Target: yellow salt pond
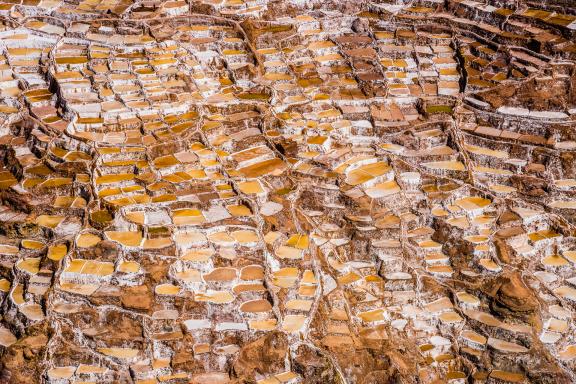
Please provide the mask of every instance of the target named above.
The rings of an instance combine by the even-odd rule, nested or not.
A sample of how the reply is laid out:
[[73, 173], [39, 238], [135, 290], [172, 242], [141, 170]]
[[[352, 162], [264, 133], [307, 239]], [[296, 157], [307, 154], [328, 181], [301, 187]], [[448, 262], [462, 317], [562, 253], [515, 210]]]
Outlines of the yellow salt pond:
[[282, 329], [287, 332], [297, 332], [301, 330], [307, 319], [307, 317], [303, 315], [286, 315], [283, 320], [282, 325]]
[[570, 286], [564, 285], [553, 290], [554, 294], [562, 298], [572, 301], [576, 302], [576, 289]]
[[94, 234], [90, 233], [84, 233], [77, 236], [76, 241], [76, 246], [80, 248], [89, 248], [94, 246], [99, 243], [102, 239], [98, 236]]
[[288, 246], [283, 245], [278, 248], [275, 252], [276, 256], [281, 259], [299, 259], [303, 257], [304, 250]]
[[176, 295], [180, 293], [181, 289], [181, 288], [172, 284], [160, 284], [155, 287], [155, 293], [158, 295]]
[[490, 373], [490, 377], [494, 379], [501, 380], [505, 382], [520, 383], [526, 382], [525, 381], [525, 377], [523, 374], [499, 370], [492, 370]]
[[542, 230], [528, 234], [528, 238], [533, 242], [535, 243], [539, 241], [545, 240], [557, 237], [561, 235], [549, 229], [545, 229], [547, 230]]
[[552, 208], [563, 209], [576, 209], [576, 200], [556, 200], [547, 205]]
[[572, 251], [568, 250], [569, 251], [563, 251], [562, 254], [566, 259], [575, 264], [576, 264], [576, 251]]
[[178, 210], [174, 210], [172, 213], [172, 219], [175, 225], [198, 225], [204, 223], [206, 220], [201, 211], [196, 209], [182, 209]]
[[503, 194], [507, 194], [512, 193], [517, 191], [518, 190], [514, 187], [509, 186], [501, 184], [489, 184], [488, 187], [492, 192]]
[[[18, 247], [10, 245], [6, 245], [2, 244], [1, 246], [0, 244], [0, 254], [11, 255], [16, 255], [18, 252]], [[25, 245], [24, 245], [27, 240], [23, 240], [22, 242], [22, 246], [26, 248]]]
[[241, 280], [249, 281], [250, 280], [262, 280], [264, 277], [264, 270], [262, 266], [256, 265], [250, 265], [252, 266], [247, 266], [242, 268], [241, 270], [240, 277]]
[[291, 287], [295, 283], [298, 278], [299, 272], [297, 268], [292, 267], [288, 267], [279, 270], [273, 273], [273, 284], [280, 287], [285, 288]]
[[576, 359], [576, 345], [568, 345], [558, 353], [560, 359], [565, 360], [572, 360]]
[[131, 359], [135, 357], [139, 354], [139, 350], [131, 348], [98, 348], [97, 351], [107, 356], [108, 356], [120, 359]]
[[140, 269], [140, 265], [138, 262], [132, 261], [124, 261], [119, 264], [118, 268], [118, 272], [127, 273], [137, 273]]
[[0, 280], [0, 292], [7, 292], [10, 290], [11, 284], [9, 280], [3, 278], [1, 279]]
[[282, 160], [278, 158], [273, 158], [275, 159], [266, 160], [259, 163], [255, 164], [242, 168], [237, 171], [247, 178], [255, 178], [264, 176], [270, 174], [276, 176], [280, 175], [287, 169], [287, 165]]
[[13, 344], [16, 343], [17, 339], [8, 329], [4, 328], [0, 328], [0, 344], [4, 347], [8, 347]]
[[246, 206], [244, 205], [230, 205], [226, 207], [229, 213], [233, 216], [238, 217], [247, 216], [251, 216], [252, 214], [251, 210]]
[[135, 176], [134, 174], [111, 174], [109, 175], [104, 175], [96, 178], [96, 185], [100, 185], [117, 183], [134, 180]]
[[235, 280], [237, 276], [237, 272], [235, 268], [225, 267], [217, 267], [219, 268], [214, 268], [211, 272], [203, 274], [204, 281], [209, 282], [219, 282], [230, 281]]
[[437, 161], [433, 162], [429, 162], [421, 164], [428, 168], [435, 170], [442, 170], [459, 171], [463, 171], [466, 169], [463, 163], [459, 161]]
[[364, 183], [375, 178], [383, 175], [391, 171], [393, 169], [386, 163], [381, 161], [379, 162], [371, 163], [359, 167], [347, 173], [345, 181], [348, 185], [356, 186]]
[[253, 194], [260, 194], [265, 192], [265, 191], [260, 182], [260, 181], [256, 180], [255, 181], [251, 181], [239, 182], [238, 185], [239, 190], [243, 193], [248, 195]]
[[26, 272], [30, 274], [35, 275], [39, 272], [40, 264], [40, 258], [25, 258], [17, 262], [16, 266], [18, 269]]
[[390, 196], [400, 192], [401, 190], [398, 184], [393, 180], [377, 184], [372, 187], [367, 189], [366, 192], [367, 195], [372, 198], [380, 198]]
[[438, 317], [441, 322], [449, 324], [456, 323], [463, 321], [463, 319], [457, 312], [453, 311], [448, 311], [440, 314], [440, 316]]
[[67, 379], [71, 378], [74, 374], [76, 370], [76, 367], [70, 366], [72, 367], [56, 367], [49, 370], [48, 370], [47, 374], [49, 378], [53, 380], [62, 379]]
[[83, 295], [88, 296], [92, 295], [99, 287], [99, 285], [93, 284], [81, 284], [73, 283], [61, 280], [60, 285], [60, 289], [63, 291], [75, 294]]
[[353, 283], [361, 279], [361, 276], [356, 273], [352, 271], [351, 271], [337, 278], [338, 283], [344, 285]]
[[466, 143], [465, 148], [465, 149], [472, 153], [480, 155], [490, 156], [491, 157], [495, 157], [499, 159], [506, 159], [510, 156], [509, 155], [506, 151], [495, 150], [483, 147], [467, 144]]
[[231, 236], [239, 243], [242, 244], [247, 244], [256, 243], [260, 240], [259, 239], [255, 231], [249, 230], [237, 230], [239, 231], [235, 231], [231, 232]]
[[64, 216], [52, 215], [41, 215], [36, 218], [36, 223], [41, 226], [51, 228], [55, 228], [64, 220]]
[[105, 234], [110, 240], [120, 243], [122, 245], [130, 247], [138, 247], [142, 242], [143, 237], [141, 232], [137, 231], [106, 231]]
[[209, 302], [217, 304], [225, 304], [233, 302], [236, 298], [228, 291], [209, 291], [203, 292], [195, 293], [194, 300], [201, 302]]
[[303, 235], [297, 234], [292, 236], [286, 241], [285, 245], [299, 249], [304, 250], [308, 248], [309, 244], [309, 239], [307, 235]]
[[277, 323], [277, 319], [267, 319], [265, 320], [250, 320], [248, 324], [250, 329], [260, 331], [270, 331], [276, 328]]
[[467, 340], [477, 344], [484, 345], [487, 343], [487, 338], [473, 331], [470, 330], [466, 330], [461, 332], [461, 337]]
[[195, 269], [186, 269], [184, 270], [179, 272], [173, 273], [176, 278], [185, 282], [202, 282], [202, 277], [200, 271], [199, 271]]
[[514, 173], [511, 171], [505, 169], [497, 168], [493, 168], [482, 166], [475, 166], [474, 165], [473, 170], [475, 173], [488, 174], [500, 176], [512, 176]]
[[128, 212], [125, 214], [125, 218], [130, 221], [136, 224], [143, 225], [144, 225], [145, 221], [145, 216], [144, 212], [140, 211], [136, 211], [132, 212]]
[[560, 267], [568, 265], [570, 263], [565, 258], [557, 254], [553, 254], [548, 256], [547, 256], [542, 259], [542, 264], [546, 266], [555, 267]]
[[244, 312], [255, 313], [267, 312], [272, 310], [272, 307], [268, 300], [259, 299], [257, 300], [253, 300], [245, 302], [240, 305], [240, 311]]
[[173, 243], [171, 238], [167, 237], [158, 237], [160, 238], [145, 239], [142, 245], [143, 249], [147, 250], [154, 249], [159, 249], [168, 247], [172, 245]]
[[384, 315], [385, 311], [382, 309], [377, 309], [373, 310], [359, 313], [358, 316], [361, 319], [365, 322], [370, 322], [381, 321], [385, 320]]
[[214, 253], [214, 250], [210, 248], [203, 248], [201, 249], [194, 249], [186, 251], [181, 257], [182, 260], [190, 261], [205, 262], [209, 260]]
[[215, 244], [222, 246], [230, 246], [235, 244], [235, 239], [227, 233], [225, 232], [216, 232], [208, 235], [208, 239]]
[[317, 284], [318, 282], [315, 276], [313, 271], [309, 270], [305, 270], [302, 277], [301, 283], [304, 284]]
[[39, 241], [28, 239], [24, 239], [26, 240], [22, 240], [21, 244], [23, 248], [34, 250], [38, 250], [43, 248], [45, 246], [44, 243], [43, 243]]
[[426, 267], [426, 271], [433, 274], [450, 275], [455, 272], [451, 266], [447, 265], [432, 265]]
[[480, 304], [480, 300], [475, 296], [469, 293], [462, 291], [458, 292], [457, 292], [456, 296], [460, 302], [464, 303], [465, 304], [475, 305], [475, 306]]
[[22, 313], [30, 320], [35, 321], [39, 321], [44, 319], [44, 315], [42, 307], [38, 304], [33, 303], [31, 304], [25, 304], [21, 305], [19, 309], [21, 313]]
[[470, 211], [484, 208], [491, 204], [491, 200], [476, 196], [469, 196], [471, 197], [466, 197], [455, 201], [455, 204], [461, 208], [466, 211]]
[[60, 244], [58, 245], [50, 246], [48, 249], [48, 255], [47, 257], [52, 260], [57, 261], [61, 260], [67, 253], [68, 251], [66, 244]]
[[313, 301], [311, 300], [293, 299], [288, 301], [287, 301], [285, 305], [286, 309], [292, 310], [303, 311], [308, 311], [310, 310], [313, 303]]
[[501, 269], [502, 268], [491, 259], [487, 259], [483, 258], [484, 259], [480, 259], [478, 263], [483, 267], [489, 271], [495, 272], [499, 272]]
[[71, 273], [84, 274], [98, 276], [102, 277], [111, 275], [114, 271], [114, 264], [110, 262], [102, 262], [90, 260], [78, 259], [72, 259], [67, 267], [63, 272]]

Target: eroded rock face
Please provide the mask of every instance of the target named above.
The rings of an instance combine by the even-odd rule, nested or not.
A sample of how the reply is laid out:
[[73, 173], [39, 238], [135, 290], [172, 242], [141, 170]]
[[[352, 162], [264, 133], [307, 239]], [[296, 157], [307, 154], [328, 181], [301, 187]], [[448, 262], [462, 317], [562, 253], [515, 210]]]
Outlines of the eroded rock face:
[[287, 337], [282, 333], [270, 333], [246, 345], [238, 352], [238, 357], [235, 361], [233, 367], [234, 376], [241, 378], [241, 381], [246, 380], [255, 380], [256, 375], [263, 376], [268, 376], [273, 375], [284, 367], [284, 361], [288, 355], [288, 350], [289, 346]]
[[307, 345], [300, 345], [297, 350], [293, 361], [294, 369], [306, 382], [315, 383], [340, 383], [341, 381], [340, 377], [334, 366], [327, 355], [322, 353], [317, 349], [313, 349]]
[[496, 292], [495, 297], [499, 305], [513, 312], [532, 312], [538, 310], [538, 301], [534, 294], [534, 292], [527, 288], [518, 272], [514, 272], [508, 276], [502, 278], [501, 283]]
[[248, 1], [180, 0], [91, 2], [89, 0], [2, 3], [0, 14], [0, 383], [255, 384], [516, 383], [576, 383], [576, 274], [576, 164], [576, 7], [566, 0], [369, 2], [363, 1]]

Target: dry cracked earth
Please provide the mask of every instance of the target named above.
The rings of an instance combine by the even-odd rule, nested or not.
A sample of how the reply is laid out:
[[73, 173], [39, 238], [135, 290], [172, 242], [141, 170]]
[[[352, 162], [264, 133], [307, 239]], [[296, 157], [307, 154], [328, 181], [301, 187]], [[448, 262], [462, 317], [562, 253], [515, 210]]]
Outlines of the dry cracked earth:
[[413, 1], [317, 0], [2, 0], [0, 8], [0, 383], [262, 384], [511, 383], [576, 383], [576, 4], [571, 0], [417, 0]]

